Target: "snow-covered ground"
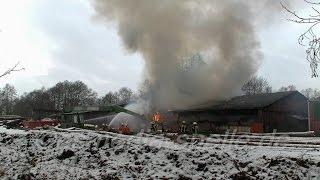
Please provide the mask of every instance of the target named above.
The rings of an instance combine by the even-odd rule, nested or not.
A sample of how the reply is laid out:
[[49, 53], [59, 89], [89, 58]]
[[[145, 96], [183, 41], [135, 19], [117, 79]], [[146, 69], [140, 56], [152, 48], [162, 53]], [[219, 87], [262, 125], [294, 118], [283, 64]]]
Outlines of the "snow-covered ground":
[[[273, 144], [269, 143], [272, 136], [259, 142], [258, 136], [246, 141], [245, 137], [235, 139], [222, 137], [215, 135], [209, 138], [204, 138], [200, 141], [187, 136], [177, 138], [173, 135], [169, 138], [159, 135], [139, 134], [135, 136], [129, 136], [105, 132], [97, 132], [86, 130], [65, 130], [59, 129], [26, 131], [20, 130], [11, 130], [0, 127], [0, 179], [19, 178], [50, 179], [169, 179], [235, 179], [240, 178], [251, 179], [315, 179], [320, 178], [320, 149], [316, 147], [320, 139], [312, 138], [276, 137]], [[295, 142], [304, 142], [302, 147], [301, 143], [295, 144]], [[256, 142], [245, 144], [240, 142]]]

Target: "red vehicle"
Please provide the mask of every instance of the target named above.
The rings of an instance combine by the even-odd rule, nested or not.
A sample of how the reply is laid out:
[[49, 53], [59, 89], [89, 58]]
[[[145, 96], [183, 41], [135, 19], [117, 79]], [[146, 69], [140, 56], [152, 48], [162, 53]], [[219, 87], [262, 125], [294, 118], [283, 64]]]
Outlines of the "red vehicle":
[[23, 127], [29, 129], [33, 129], [42, 127], [55, 126], [59, 125], [60, 122], [58, 120], [47, 118], [45, 118], [41, 120], [29, 120], [23, 121]]

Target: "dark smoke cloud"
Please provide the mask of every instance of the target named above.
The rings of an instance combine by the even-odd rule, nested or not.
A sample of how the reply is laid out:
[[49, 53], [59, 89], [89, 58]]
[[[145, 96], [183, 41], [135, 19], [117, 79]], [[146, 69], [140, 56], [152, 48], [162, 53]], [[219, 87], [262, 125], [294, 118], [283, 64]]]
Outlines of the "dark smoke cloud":
[[[210, 100], [218, 100], [239, 94], [241, 86], [253, 74], [257, 71], [262, 57], [260, 50], [260, 45], [256, 35], [256, 27], [262, 14], [269, 14], [279, 7], [279, 1], [233, 0], [224, 1], [218, 0], [204, 0], [194, 1], [188, 0], [182, 1], [174, 0], [94, 0], [94, 5], [98, 17], [107, 22], [114, 22], [118, 29], [118, 33], [122, 39], [125, 47], [130, 53], [138, 53], [142, 55], [145, 61], [146, 69], [146, 78], [150, 83], [150, 99], [151, 107], [155, 109], [182, 108]], [[182, 57], [189, 57], [197, 53], [202, 54], [205, 59], [206, 65], [181, 78], [181, 72], [179, 68]], [[264, 13], [258, 11], [263, 8]]]

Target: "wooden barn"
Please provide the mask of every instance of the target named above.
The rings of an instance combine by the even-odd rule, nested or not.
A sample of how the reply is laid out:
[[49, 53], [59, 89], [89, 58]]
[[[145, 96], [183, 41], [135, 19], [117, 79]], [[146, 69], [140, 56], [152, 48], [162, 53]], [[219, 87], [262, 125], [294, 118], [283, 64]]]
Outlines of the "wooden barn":
[[241, 132], [251, 132], [255, 133], [272, 132], [275, 130], [278, 132], [300, 132], [308, 130], [308, 102], [307, 98], [297, 91], [289, 91], [285, 92], [267, 93], [262, 94], [238, 96], [222, 102], [210, 103], [186, 110], [173, 111], [177, 118], [178, 124], [184, 121], [188, 124], [189, 131], [193, 122], [197, 122], [199, 126], [199, 131], [211, 131], [209, 132], [219, 131], [223, 132], [227, 130]]

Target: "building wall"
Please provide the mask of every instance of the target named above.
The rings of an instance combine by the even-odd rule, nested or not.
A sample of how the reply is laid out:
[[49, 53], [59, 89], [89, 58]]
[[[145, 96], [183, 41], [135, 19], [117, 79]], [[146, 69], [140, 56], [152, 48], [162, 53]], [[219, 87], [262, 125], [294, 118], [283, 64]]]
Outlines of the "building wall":
[[270, 105], [269, 107], [265, 108], [265, 110], [279, 112], [284, 112], [292, 114], [300, 114], [307, 115], [308, 109], [308, 99], [300, 93], [296, 92], [284, 98], [283, 98], [276, 102]]
[[79, 113], [67, 114], [63, 114], [62, 117], [61, 121], [62, 123], [62, 127], [66, 128], [71, 127], [82, 127], [84, 123], [85, 120], [90, 119], [96, 118], [98, 117], [105, 116], [111, 114], [110, 112], [98, 111], [93, 111], [89, 112]]
[[309, 130], [311, 131], [320, 132], [320, 101], [313, 101], [309, 102]]
[[231, 131], [236, 130], [239, 132], [262, 132], [262, 125], [258, 123], [259, 119], [256, 110], [247, 110], [245, 111], [237, 110], [217, 111], [203, 110], [205, 111], [182, 112], [178, 113], [178, 124], [181, 124], [182, 121], [186, 121], [188, 131], [191, 132], [192, 124], [194, 122], [198, 122], [199, 132], [224, 132], [227, 130]]
[[[187, 125], [191, 128], [194, 121], [198, 122], [199, 126], [199, 131], [208, 131], [213, 132], [221, 130], [220, 133], [227, 129], [231, 130], [249, 131], [253, 133], [273, 132], [274, 128], [278, 132], [300, 132], [308, 130], [308, 122], [307, 115], [308, 109], [307, 102], [307, 98], [297, 92], [291, 94], [264, 108], [257, 109], [237, 110], [236, 109], [230, 110], [225, 109], [223, 110], [215, 110], [189, 111], [177, 112], [178, 115], [176, 121], [180, 122], [182, 121], [186, 121]], [[319, 130], [320, 128], [320, 112], [319, 114]], [[319, 106], [319, 113], [320, 111], [320, 104]]]
[[45, 118], [50, 117], [50, 115], [61, 113], [62, 112], [57, 110], [43, 109], [33, 109], [32, 114], [32, 118], [35, 120], [39, 120]]
[[259, 118], [263, 123], [264, 128], [264, 132], [272, 132], [275, 130], [278, 132], [289, 132], [308, 131], [308, 119], [307, 121], [308, 103], [307, 98], [299, 93], [295, 93], [283, 98], [267, 107], [260, 110], [259, 113]]
[[44, 121], [36, 120], [32, 120], [34, 121], [24, 121], [23, 124], [24, 128], [28, 129], [32, 129], [41, 127], [50, 126], [56, 126], [60, 123], [59, 122], [58, 120]]
[[93, 112], [88, 112], [83, 114], [83, 118], [84, 120], [91, 119], [103, 116], [105, 116], [113, 113], [108, 112], [98, 111], [91, 111]]

